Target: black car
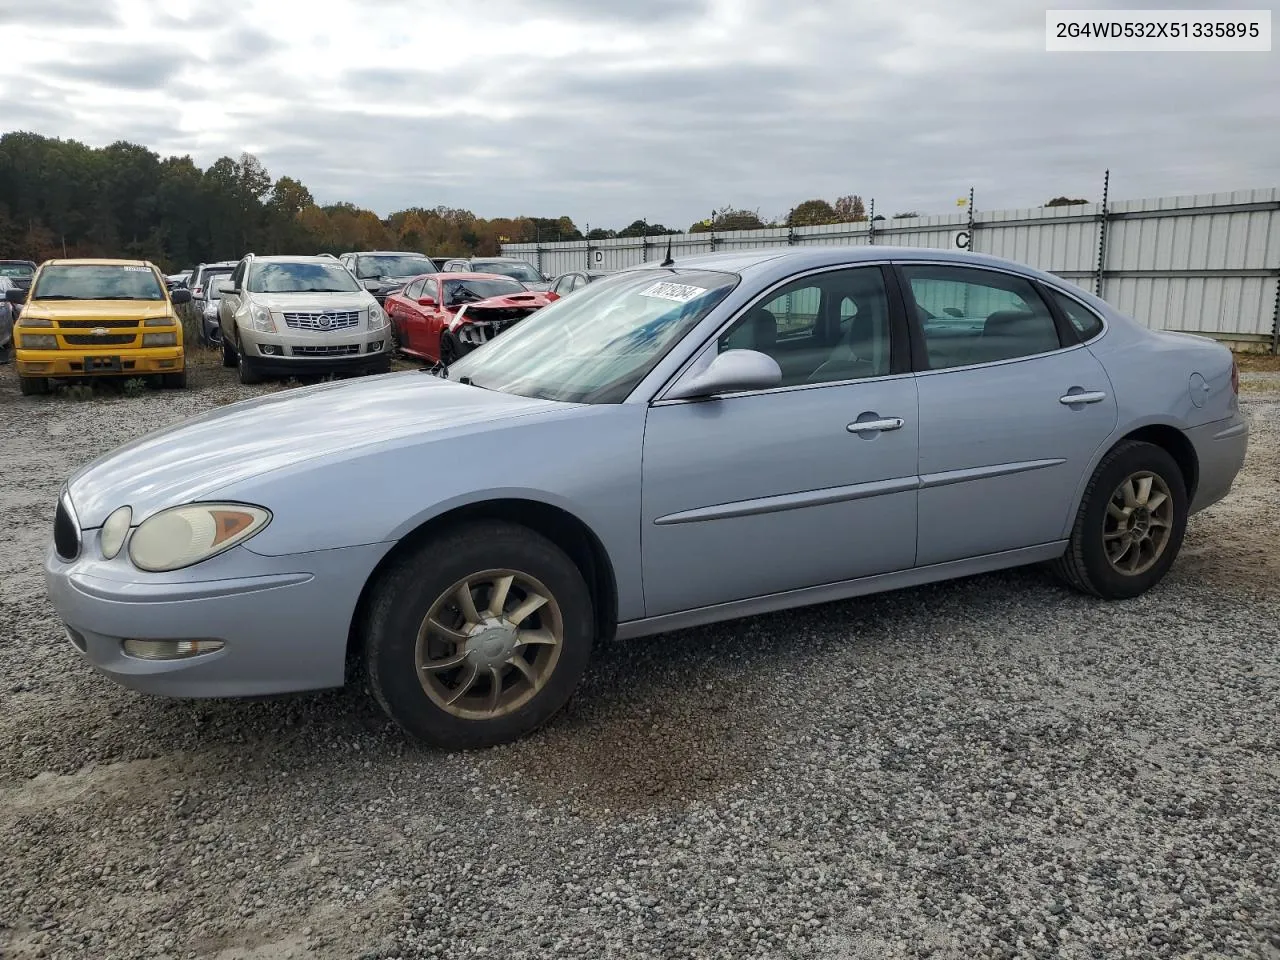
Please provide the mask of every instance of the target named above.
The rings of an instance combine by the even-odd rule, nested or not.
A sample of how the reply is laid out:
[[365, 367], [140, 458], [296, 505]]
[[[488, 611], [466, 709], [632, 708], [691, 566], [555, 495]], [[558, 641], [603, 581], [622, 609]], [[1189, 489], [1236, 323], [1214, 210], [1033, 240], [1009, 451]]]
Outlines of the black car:
[[530, 291], [547, 291], [551, 279], [542, 273], [532, 264], [525, 260], [518, 258], [497, 256], [495, 257], [474, 257], [449, 259], [442, 266], [440, 272], [461, 272], [493, 274], [507, 276], [520, 282]]
[[402, 289], [407, 282], [416, 276], [439, 272], [440, 262], [421, 253], [409, 251], [362, 251], [345, 253], [339, 257], [340, 261], [375, 298], [381, 306], [388, 295]]

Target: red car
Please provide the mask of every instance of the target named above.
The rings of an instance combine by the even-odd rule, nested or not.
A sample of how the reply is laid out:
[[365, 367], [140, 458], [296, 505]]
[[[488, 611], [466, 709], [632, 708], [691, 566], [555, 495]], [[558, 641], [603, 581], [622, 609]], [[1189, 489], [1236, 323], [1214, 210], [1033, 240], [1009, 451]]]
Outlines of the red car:
[[469, 273], [439, 273], [419, 276], [408, 282], [402, 289], [386, 298], [385, 308], [397, 335], [401, 352], [431, 362], [450, 363], [504, 331], [551, 301], [545, 293], [531, 291], [517, 281], [501, 275]]

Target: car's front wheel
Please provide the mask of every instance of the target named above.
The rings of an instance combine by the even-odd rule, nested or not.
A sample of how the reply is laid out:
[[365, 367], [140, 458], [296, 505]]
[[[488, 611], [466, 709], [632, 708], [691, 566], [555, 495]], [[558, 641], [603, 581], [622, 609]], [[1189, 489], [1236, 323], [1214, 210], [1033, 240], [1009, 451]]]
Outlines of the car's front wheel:
[[262, 383], [263, 377], [261, 373], [247, 356], [243, 348], [236, 352], [239, 382], [244, 385], [250, 385]]
[[591, 596], [579, 569], [556, 545], [531, 530], [512, 524], [486, 521], [459, 526], [422, 544], [394, 562], [375, 584], [364, 621], [365, 665], [372, 692], [387, 714], [409, 733], [430, 744], [453, 749], [483, 747], [515, 740], [542, 725], [565, 706], [588, 663], [594, 634]]
[[42, 377], [33, 377], [19, 376], [19, 384], [22, 395], [41, 395], [46, 394], [50, 391], [50, 386], [48, 378]]
[[1142, 441], [1125, 441], [1108, 453], [1098, 465], [1086, 490], [1064, 556], [1055, 563], [1056, 572], [1077, 590], [1107, 599], [1124, 599], [1139, 595], [1161, 581], [1173, 563], [1182, 544], [1188, 513], [1188, 497], [1182, 471], [1172, 456], [1161, 447]]

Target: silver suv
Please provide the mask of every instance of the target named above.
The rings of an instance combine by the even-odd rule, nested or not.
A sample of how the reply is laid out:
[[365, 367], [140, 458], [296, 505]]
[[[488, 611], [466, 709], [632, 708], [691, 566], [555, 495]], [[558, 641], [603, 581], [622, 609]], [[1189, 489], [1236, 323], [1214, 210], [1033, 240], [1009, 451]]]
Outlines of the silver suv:
[[218, 307], [224, 366], [238, 366], [241, 383], [256, 383], [266, 376], [307, 376], [332, 372], [389, 373], [392, 353], [386, 314], [369, 292], [332, 256], [258, 256], [250, 254], [239, 262], [229, 279], [218, 282]]

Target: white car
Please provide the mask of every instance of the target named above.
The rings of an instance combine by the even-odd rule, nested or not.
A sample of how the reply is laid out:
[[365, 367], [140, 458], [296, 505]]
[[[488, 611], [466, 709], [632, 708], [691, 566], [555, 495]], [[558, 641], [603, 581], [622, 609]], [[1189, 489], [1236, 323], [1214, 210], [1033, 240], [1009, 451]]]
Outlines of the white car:
[[392, 354], [387, 316], [375, 298], [332, 256], [259, 256], [251, 254], [241, 260], [229, 278], [216, 283], [224, 365], [238, 367], [241, 383], [255, 383], [267, 376], [308, 376], [329, 373], [384, 373], [390, 370]]

